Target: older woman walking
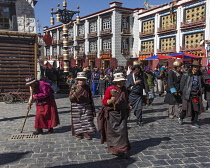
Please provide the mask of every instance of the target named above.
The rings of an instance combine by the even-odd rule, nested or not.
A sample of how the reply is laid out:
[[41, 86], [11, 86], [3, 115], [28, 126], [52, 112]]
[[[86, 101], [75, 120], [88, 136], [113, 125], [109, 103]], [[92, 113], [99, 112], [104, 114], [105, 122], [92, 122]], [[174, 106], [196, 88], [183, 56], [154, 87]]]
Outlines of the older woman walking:
[[48, 129], [48, 134], [53, 133], [53, 127], [55, 127], [60, 124], [57, 108], [54, 96], [54, 92], [51, 87], [49, 83], [43, 81], [39, 81], [34, 78], [34, 77], [30, 75], [31, 76], [26, 77], [26, 86], [29, 86], [30, 90], [30, 96], [28, 106], [28, 107], [30, 110], [33, 103], [34, 101], [36, 104], [36, 110], [35, 123], [35, 127], [36, 131], [32, 133], [35, 135], [41, 134], [43, 133], [43, 129]]
[[90, 87], [86, 84], [85, 83], [87, 78], [85, 76], [85, 72], [78, 72], [77, 74], [76, 81], [77, 79], [77, 84], [72, 86], [69, 97], [71, 102], [71, 106], [72, 126], [72, 135], [76, 135], [77, 139], [81, 139], [84, 138], [90, 140], [92, 139], [89, 134], [91, 133], [95, 133], [96, 129], [93, 120], [96, 115], [95, 112], [95, 108]]
[[107, 88], [105, 93], [104, 98], [102, 101], [103, 106], [102, 107], [98, 117], [98, 123], [99, 131], [101, 131], [101, 143], [107, 142], [108, 150], [108, 151], [117, 156], [123, 158], [127, 159], [128, 157], [128, 151], [131, 149], [130, 144], [128, 139], [127, 122], [127, 118], [129, 114], [128, 98], [128, 94], [126, 89], [124, 85], [124, 81], [126, 80], [123, 75], [123, 73], [116, 73], [115, 75], [114, 73], [114, 78], [113, 82], [115, 82], [115, 85], [112, 85]]

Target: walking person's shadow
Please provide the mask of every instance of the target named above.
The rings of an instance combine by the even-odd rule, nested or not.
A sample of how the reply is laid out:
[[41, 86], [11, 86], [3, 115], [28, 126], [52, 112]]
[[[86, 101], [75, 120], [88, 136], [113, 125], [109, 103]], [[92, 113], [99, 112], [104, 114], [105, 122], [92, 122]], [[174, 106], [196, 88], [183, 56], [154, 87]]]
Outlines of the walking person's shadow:
[[164, 141], [166, 143], [172, 139], [168, 137], [164, 137], [160, 138], [151, 138], [139, 141], [132, 142], [131, 145], [130, 158], [128, 159], [122, 159], [116, 158], [99, 161], [90, 162], [78, 164], [71, 164], [59, 166], [50, 167], [53, 168], [100, 168], [114, 168], [123, 167], [125, 168], [137, 161], [132, 157], [132, 156], [137, 154], [148, 148], [148, 147], [157, 146], [162, 142]]

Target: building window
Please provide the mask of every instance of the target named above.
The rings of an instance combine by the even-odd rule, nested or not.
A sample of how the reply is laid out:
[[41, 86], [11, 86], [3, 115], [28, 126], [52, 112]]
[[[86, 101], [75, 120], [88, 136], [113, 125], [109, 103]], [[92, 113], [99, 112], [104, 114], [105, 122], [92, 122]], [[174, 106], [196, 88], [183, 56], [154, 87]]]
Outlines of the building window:
[[90, 51], [96, 51], [97, 49], [97, 41], [92, 41], [94, 42], [90, 42]]
[[205, 17], [205, 5], [201, 5], [199, 6], [198, 6], [188, 9], [185, 10], [185, 21], [189, 23], [192, 22], [198, 21], [203, 18]]
[[104, 30], [107, 29], [111, 29], [111, 17], [107, 18], [104, 18], [103, 20], [103, 24], [101, 25], [103, 25], [102, 29]]
[[9, 29], [10, 27], [10, 18], [9, 20], [10, 16], [9, 11], [9, 7], [0, 7], [0, 28], [3, 29]]
[[84, 25], [79, 25], [78, 28], [78, 35], [84, 35], [85, 31], [84, 33]]
[[128, 29], [129, 27], [129, 16], [122, 16], [122, 28], [124, 29]]
[[90, 33], [93, 32], [97, 32], [97, 22], [96, 21], [94, 22], [90, 22]]
[[49, 56], [50, 54], [50, 48], [46, 48], [46, 56]]
[[162, 38], [160, 41], [160, 42], [161, 48], [160, 46], [161, 50], [162, 51], [170, 51], [175, 49], [176, 43], [175, 37], [171, 37], [167, 38]]
[[55, 32], [53, 32], [52, 35], [54, 42], [58, 41], [57, 40], [57, 33]]
[[204, 34], [203, 32], [199, 32], [199, 33], [190, 34], [184, 35], [185, 45], [186, 48], [196, 48], [200, 47], [200, 43], [203, 39], [204, 41]]
[[165, 27], [169, 27], [175, 24], [176, 24], [176, 13], [171, 13], [173, 14], [162, 16], [161, 19], [161, 27], [164, 28]]
[[103, 50], [106, 50], [111, 49], [111, 39], [104, 39], [103, 42]]
[[73, 28], [72, 28], [68, 30], [68, 35], [69, 37], [73, 37], [74, 35]]
[[53, 47], [53, 51], [52, 56], [56, 56], [57, 54], [57, 47]]
[[59, 55], [63, 55], [63, 47], [61, 46], [59, 46]]
[[152, 40], [150, 41], [143, 41], [141, 44], [141, 50], [142, 52], [146, 52], [149, 53], [154, 52], [154, 41]]
[[73, 53], [74, 52], [74, 48], [72, 43], [71, 45], [69, 45], [68, 49], [69, 53]]
[[85, 44], [83, 43], [78, 43], [79, 48], [79, 52], [85, 52]]
[[149, 33], [154, 32], [154, 19], [151, 20], [142, 22], [144, 23], [141, 24], [143, 24], [142, 28], [142, 32], [145, 33]]
[[59, 31], [59, 39], [62, 39], [63, 37], [63, 31]]
[[122, 41], [122, 49], [124, 49], [128, 50], [129, 48], [129, 39], [127, 38], [123, 38]]

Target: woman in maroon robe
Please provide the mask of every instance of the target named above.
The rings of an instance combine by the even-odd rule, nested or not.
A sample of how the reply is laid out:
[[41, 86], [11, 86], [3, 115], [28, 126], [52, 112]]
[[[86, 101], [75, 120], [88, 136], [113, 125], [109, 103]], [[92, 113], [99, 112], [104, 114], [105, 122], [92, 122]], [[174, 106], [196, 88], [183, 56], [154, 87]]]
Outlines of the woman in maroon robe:
[[33, 76], [28, 76], [26, 79], [26, 85], [30, 87], [30, 96], [28, 106], [29, 110], [34, 102], [36, 102], [36, 110], [35, 123], [35, 127], [36, 131], [32, 133], [35, 135], [41, 134], [43, 133], [43, 129], [48, 129], [48, 133], [53, 133], [53, 127], [55, 127], [60, 124], [59, 119], [57, 108], [54, 96], [53, 91], [51, 88], [50, 84], [45, 82], [36, 80]]
[[116, 73], [115, 75], [114, 73], [114, 78], [113, 82], [117, 83], [114, 85], [109, 86], [106, 90], [104, 98], [102, 101], [103, 105], [98, 117], [98, 128], [100, 132], [101, 130], [101, 143], [107, 142], [108, 150], [113, 154], [122, 158], [128, 158], [128, 151], [131, 149], [130, 144], [128, 138], [127, 123], [127, 119], [129, 115], [128, 94], [126, 89], [124, 85], [124, 81], [126, 80], [123, 75], [123, 73]]

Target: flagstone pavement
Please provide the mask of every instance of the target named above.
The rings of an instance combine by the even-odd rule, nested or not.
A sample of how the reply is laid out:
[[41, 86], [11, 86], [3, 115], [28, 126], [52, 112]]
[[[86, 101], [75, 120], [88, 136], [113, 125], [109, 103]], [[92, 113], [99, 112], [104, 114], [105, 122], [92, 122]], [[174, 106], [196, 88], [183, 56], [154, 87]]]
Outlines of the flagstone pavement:
[[[192, 128], [190, 125], [190, 118], [186, 119], [183, 125], [178, 125], [177, 118], [170, 120], [167, 116], [167, 105], [163, 103], [164, 97], [156, 97], [152, 106], [143, 109], [144, 126], [136, 126], [135, 116], [131, 114], [129, 119], [128, 126], [129, 137], [132, 148], [130, 152], [130, 159], [123, 159], [117, 158], [108, 152], [105, 144], [100, 144], [100, 133], [93, 134], [93, 140], [85, 140], [87, 139], [78, 140], [71, 135], [70, 106], [68, 95], [55, 94], [61, 124], [55, 128], [55, 134], [44, 134], [35, 139], [10, 140], [12, 135], [20, 134], [27, 108], [27, 103], [22, 103], [6, 104], [1, 101], [0, 106], [0, 167], [7, 168], [39, 168], [46, 167], [57, 168], [61, 167], [68, 168], [149, 168], [210, 168], [210, 112], [207, 111], [199, 116], [199, 122], [202, 128]], [[34, 126], [35, 106], [33, 105], [22, 134], [30, 134], [34, 131], [33, 124]], [[95, 96], [94, 99], [98, 114], [101, 103], [99, 97]]]

